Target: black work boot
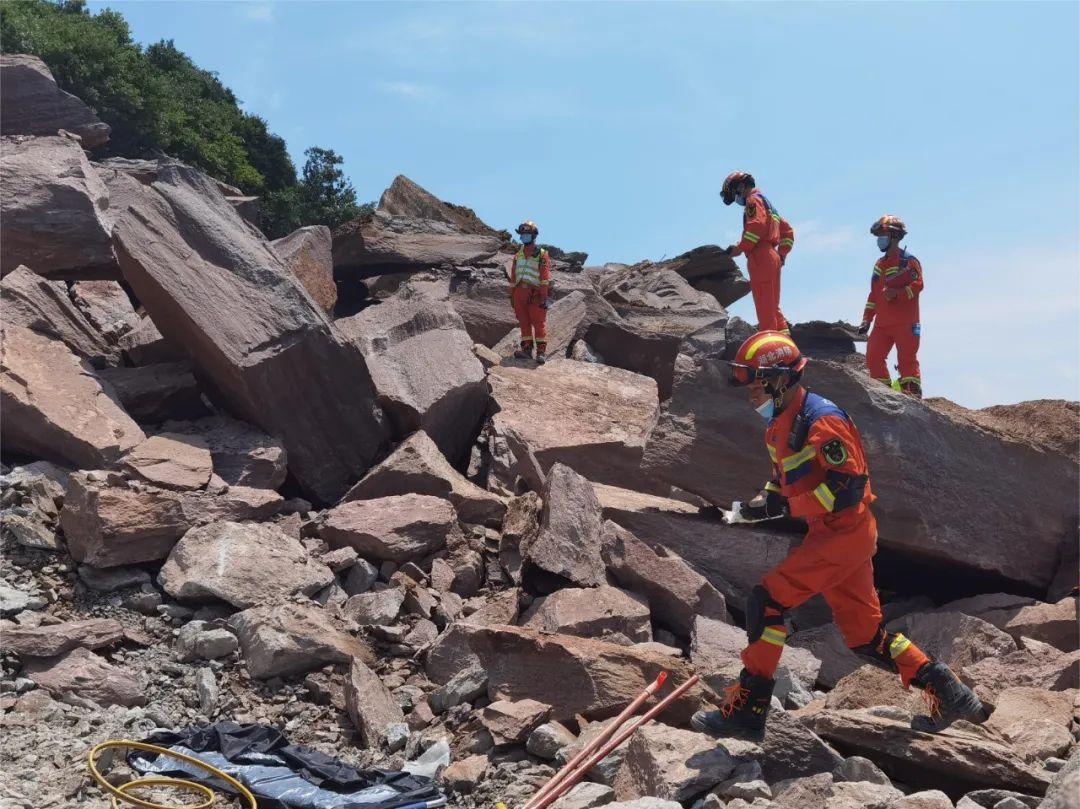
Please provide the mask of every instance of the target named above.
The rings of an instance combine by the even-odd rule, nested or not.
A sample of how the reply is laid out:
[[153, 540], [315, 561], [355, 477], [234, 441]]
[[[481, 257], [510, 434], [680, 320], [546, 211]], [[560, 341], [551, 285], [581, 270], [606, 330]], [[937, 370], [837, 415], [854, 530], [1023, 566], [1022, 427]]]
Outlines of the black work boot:
[[532, 359], [532, 341], [521, 341], [519, 349], [512, 355], [517, 359]]
[[738, 738], [758, 741], [764, 737], [765, 724], [776, 680], [749, 673], [744, 668], [740, 673], [740, 681], [725, 689], [725, 699], [719, 710], [709, 711], [699, 711], [692, 716], [691, 723], [695, 729], [718, 738]]
[[928, 715], [918, 715], [913, 718], [911, 726], [914, 730], [931, 733], [941, 732], [954, 722], [961, 719], [974, 723], [982, 723], [989, 717], [981, 702], [971, 689], [964, 685], [944, 663], [933, 661], [923, 665], [912, 680], [912, 684], [922, 689], [928, 705]]
[[538, 364], [546, 364], [546, 342], [536, 341], [535, 359]]

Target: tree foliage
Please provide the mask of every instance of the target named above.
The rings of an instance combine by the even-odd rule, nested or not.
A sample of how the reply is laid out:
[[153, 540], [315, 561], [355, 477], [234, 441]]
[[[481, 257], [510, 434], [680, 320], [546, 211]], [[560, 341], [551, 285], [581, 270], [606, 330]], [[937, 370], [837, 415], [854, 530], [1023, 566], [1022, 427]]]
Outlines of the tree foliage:
[[270, 132], [265, 120], [242, 110], [236, 97], [213, 72], [200, 68], [170, 40], [142, 48], [132, 40], [130, 29], [121, 14], [109, 9], [90, 15], [83, 0], [6, 0], [0, 3], [0, 50], [9, 53], [26, 53], [38, 56], [49, 66], [59, 86], [85, 101], [111, 129], [110, 142], [101, 148], [104, 156], [149, 157], [161, 152], [193, 165], [249, 194], [264, 195], [267, 234], [274, 238], [290, 231], [281, 228], [317, 224], [338, 225], [359, 211], [354, 190], [340, 169], [342, 159], [331, 150], [308, 149], [308, 164], [300, 181], [283, 139]]

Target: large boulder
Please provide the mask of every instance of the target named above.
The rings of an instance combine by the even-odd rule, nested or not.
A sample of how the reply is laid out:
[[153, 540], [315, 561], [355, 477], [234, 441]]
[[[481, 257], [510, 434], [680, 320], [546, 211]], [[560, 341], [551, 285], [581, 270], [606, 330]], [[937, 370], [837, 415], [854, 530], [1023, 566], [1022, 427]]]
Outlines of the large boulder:
[[337, 300], [337, 291], [333, 278], [332, 237], [330, 229], [323, 225], [314, 225], [301, 228], [286, 236], [271, 242], [271, 246], [287, 267], [296, 277], [316, 303], [327, 313], [333, 310]]
[[765, 573], [785, 558], [797, 536], [767, 525], [731, 526], [724, 524], [717, 514], [677, 500], [609, 486], [597, 486], [596, 490], [605, 518], [619, 525], [650, 545], [663, 547], [679, 556], [719, 591], [729, 603], [740, 607]]
[[298, 539], [275, 524], [216, 522], [189, 530], [172, 549], [157, 579], [167, 593], [182, 601], [212, 603], [219, 600], [241, 609], [282, 602], [297, 594], [311, 595], [335, 582], [329, 567], [309, 557]]
[[611, 636], [614, 642], [646, 642], [652, 640], [649, 607], [644, 599], [614, 587], [604, 585], [594, 588], [565, 588], [536, 600], [522, 618], [520, 625], [545, 631], [601, 639]]
[[63, 282], [46, 279], [23, 265], [3, 277], [0, 283], [4, 305], [4, 323], [6, 327], [21, 326], [61, 341], [80, 357], [94, 364], [118, 364], [119, 350], [107, 342], [99, 331], [73, 303]]
[[92, 618], [58, 624], [29, 627], [2, 624], [5, 650], [21, 657], [53, 657], [77, 648], [95, 649], [115, 645], [124, 639], [124, 625], [115, 619]]
[[367, 500], [357, 500], [344, 503], [329, 511], [319, 532], [321, 537], [335, 547], [351, 547], [365, 558], [403, 563], [409, 561], [418, 561], [433, 552], [446, 546], [450, 540], [460, 536], [455, 510], [449, 501], [427, 495], [407, 494]]
[[1000, 658], [1016, 650], [1016, 643], [1009, 635], [984, 621], [958, 612], [931, 612], [927, 613], [911, 613], [886, 624], [890, 632], [901, 632], [914, 641], [925, 653], [958, 671], [986, 657]]
[[[670, 674], [659, 694], [661, 698], [692, 675], [689, 662], [663, 654], [592, 639], [545, 633], [525, 628], [506, 626], [477, 627], [455, 623], [453, 644], [443, 640], [436, 669], [429, 654], [428, 674], [434, 678], [440, 668], [462, 669], [474, 664], [488, 674], [488, 696], [492, 699], [520, 700], [533, 699], [552, 706], [551, 718], [557, 721], [573, 720], [578, 713], [590, 719], [614, 716], [627, 706], [663, 670]], [[695, 685], [664, 712], [664, 722], [685, 725], [700, 705], [703, 690]]]
[[199, 491], [177, 492], [123, 480], [120, 476], [101, 472], [76, 472], [71, 475], [60, 518], [69, 549], [76, 561], [101, 568], [164, 560], [178, 540], [192, 527], [220, 520], [264, 520], [274, 515], [280, 508], [283, 499], [273, 491], [235, 486], [222, 494]]
[[140, 317], [127, 293], [119, 282], [106, 280], [85, 280], [73, 283], [70, 292], [72, 301], [105, 338], [111, 344], [116, 344], [120, 338], [135, 328], [140, 322]]
[[287, 473], [286, 464], [287, 453], [281, 441], [249, 425], [226, 416], [213, 416], [191, 421], [168, 421], [161, 426], [161, 431], [198, 437], [205, 441], [210, 450], [215, 475], [231, 486], [255, 488], [276, 489], [284, 482]]
[[473, 342], [465, 331], [461, 319], [448, 304], [430, 301], [420, 296], [392, 298], [378, 305], [368, 307], [355, 316], [337, 321], [337, 325], [359, 349], [364, 356], [378, 395], [378, 402], [390, 417], [399, 436], [403, 437], [422, 428], [435, 442], [451, 462], [459, 461], [473, 442], [488, 405], [488, 391], [483, 367], [472, 351]]
[[607, 521], [603, 527], [601, 555], [609, 573], [622, 588], [646, 597], [653, 621], [684, 638], [688, 638], [693, 631], [695, 619], [699, 617], [727, 621], [726, 600], [720, 592], [676, 554], [663, 546], [646, 543], [611, 521]]
[[[546, 323], [547, 343], [547, 353], [549, 357], [565, 356], [569, 347], [574, 341], [585, 337], [590, 327], [600, 322], [617, 322], [621, 320], [615, 310], [593, 290], [574, 290], [565, 297], [557, 298], [548, 311]], [[510, 358], [520, 345], [520, 330], [516, 325], [492, 348], [503, 358]]]
[[958, 674], [985, 701], [995, 704], [998, 694], [1011, 687], [1031, 687], [1057, 691], [1080, 687], [1080, 652], [1065, 653], [1047, 644], [1031, 640], [1025, 640], [1022, 648], [1000, 657], [992, 656], [986, 657], [962, 669]]
[[563, 586], [593, 587], [605, 583], [605, 566], [601, 555], [602, 523], [599, 504], [590, 483], [569, 467], [557, 463], [550, 471], [542, 494], [543, 504], [538, 532], [529, 544], [520, 549], [523, 562], [522, 581], [537, 592], [549, 593]]
[[403, 217], [441, 222], [453, 227], [457, 232], [492, 237], [499, 236], [498, 232], [488, 226], [470, 209], [464, 206], [443, 202], [411, 180], [403, 175], [398, 175], [383, 193], [378, 204], [378, 209], [391, 216]]
[[230, 628], [238, 637], [248, 673], [254, 678], [263, 679], [300, 673], [332, 663], [348, 663], [355, 659], [368, 663], [374, 662], [372, 653], [362, 641], [350, 635], [331, 616], [327, 611], [312, 603], [255, 607], [233, 615], [228, 622]]
[[306, 493], [322, 502], [335, 501], [371, 464], [389, 437], [388, 425], [375, 403], [370, 377], [360, 350], [338, 336], [333, 326], [266, 242], [240, 218], [210, 178], [186, 166], [165, 166], [119, 218], [113, 230], [117, 253], [125, 277], [165, 338], [186, 347], [203, 376], [211, 382], [234, 413], [280, 438], [288, 451], [290, 470]]
[[507, 506], [503, 499], [479, 487], [456, 471], [429, 436], [422, 430], [418, 430], [399, 445], [389, 457], [372, 469], [346, 493], [342, 501], [369, 500], [393, 495], [416, 494], [430, 495], [448, 500], [453, 504], [463, 522], [501, 527]]
[[645, 797], [665, 798], [680, 801], [689, 801], [722, 782], [731, 774], [736, 762], [722, 746], [700, 733], [674, 728], [661, 724], [651, 724], [639, 728], [631, 737], [613, 785], [617, 799], [624, 800]]
[[109, 224], [105, 216], [110, 203], [107, 188], [91, 166], [77, 140], [67, 136], [36, 137], [12, 136], [0, 138], [0, 182], [4, 190], [0, 198], [0, 238], [4, 246], [0, 254], [0, 273], [6, 273], [24, 264], [39, 274], [51, 278], [117, 278], [118, 271], [109, 236]]
[[196, 419], [210, 414], [189, 361], [168, 363], [160, 363], [136, 367], [107, 368], [98, 372], [98, 376], [112, 386], [125, 410], [138, 422], [156, 424], [173, 419]]
[[145, 686], [132, 674], [108, 662], [88, 649], [76, 648], [59, 657], [31, 661], [23, 670], [22, 674], [57, 698], [69, 696], [90, 700], [103, 707], [118, 705], [127, 707], [145, 705], [147, 700]]
[[1077, 630], [1078, 620], [1078, 602], [1076, 596], [1070, 595], [1053, 604], [1037, 602], [1014, 609], [992, 610], [980, 617], [1003, 630], [1017, 640], [1023, 637], [1032, 638], [1049, 644], [1063, 651], [1076, 651], [1080, 642], [1080, 634]]
[[462, 232], [456, 225], [437, 220], [394, 215], [384, 210], [376, 210], [341, 226], [334, 232], [333, 257], [336, 278], [363, 278], [391, 273], [412, 272], [445, 264], [466, 265], [490, 259], [497, 253], [502, 242], [499, 236]]
[[165, 339], [149, 317], [144, 317], [127, 333], [119, 339], [119, 346], [128, 364], [134, 366], [182, 361], [188, 360], [189, 355], [182, 347]]
[[646, 440], [660, 413], [656, 382], [649, 378], [617, 368], [558, 358], [539, 368], [492, 367], [488, 378], [499, 410], [491, 419], [498, 432], [516, 431], [528, 445], [545, 473], [556, 463], [565, 464], [590, 480], [630, 488], [642, 487], [647, 490], [657, 485], [639, 471]]
[[494, 346], [518, 325], [509, 297], [509, 285], [504, 275], [495, 269], [484, 273], [421, 275], [415, 276], [408, 281], [407, 288], [432, 300], [448, 302], [461, 317], [466, 330], [473, 341], [488, 347]]
[[176, 434], [162, 433], [146, 440], [125, 455], [123, 463], [123, 470], [134, 478], [139, 478], [158, 487], [183, 491], [193, 491], [205, 488], [209, 482], [213, 471], [211, 454], [204, 441], [199, 437]]
[[717, 245], [704, 245], [669, 260], [656, 263], [646, 263], [646, 269], [653, 272], [672, 271], [686, 279], [694, 288], [710, 294], [723, 306], [729, 306], [750, 292], [750, 282], [743, 276], [733, 258]]
[[116, 393], [108, 383], [98, 378], [85, 360], [81, 360], [63, 343], [22, 327], [12, 326], [4, 328], [0, 350], [0, 406], [4, 412], [0, 430], [6, 450], [46, 459], [75, 468], [94, 469], [115, 465], [124, 453], [146, 439], [144, 433], [119, 404]]
[[876, 715], [872, 710], [824, 710], [809, 714], [804, 720], [819, 735], [848, 751], [871, 759], [895, 779], [920, 788], [937, 788], [955, 797], [980, 788], [1010, 789], [1033, 794], [1043, 794], [1051, 780], [1047, 772], [1029, 766], [1013, 751], [986, 733], [974, 733], [956, 726], [940, 734], [925, 734], [912, 730], [906, 720]]
[[1065, 755], [1076, 742], [1070, 730], [1077, 694], [1075, 690], [1056, 692], [1033, 688], [1019, 687], [1004, 690], [998, 696], [994, 711], [987, 723], [987, 727], [999, 732], [1024, 759], [1033, 763], [1040, 762], [1048, 758]]
[[[1044, 589], [1054, 575], [1061, 539], [1070, 528], [1078, 507], [1077, 466], [1062, 456], [988, 434], [973, 425], [953, 419], [870, 380], [864, 373], [837, 363], [811, 360], [805, 375], [807, 384], [845, 409], [860, 429], [869, 463], [881, 546], [908, 556], [989, 574]], [[646, 447], [643, 469], [656, 477], [720, 505], [744, 496], [769, 476], [769, 462], [762, 446], [762, 425], [745, 400], [745, 392], [728, 386], [726, 368], [718, 361], [730, 348], [722, 331], [714, 330], [694, 335], [677, 361], [674, 394]], [[995, 473], [973, 481], [972, 470], [993, 468]]]
[[40, 58], [31, 55], [6, 53], [0, 56], [0, 135], [56, 135], [61, 128], [78, 135], [84, 148], [93, 149], [108, 142], [110, 130], [81, 99], [59, 88], [50, 70]]

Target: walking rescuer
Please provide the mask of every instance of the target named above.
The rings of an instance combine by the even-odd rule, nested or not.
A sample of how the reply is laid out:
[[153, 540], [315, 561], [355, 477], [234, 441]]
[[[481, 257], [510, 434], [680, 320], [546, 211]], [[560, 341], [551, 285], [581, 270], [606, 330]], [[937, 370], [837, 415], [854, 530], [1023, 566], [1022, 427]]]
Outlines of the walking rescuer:
[[958, 719], [981, 722], [987, 718], [980, 700], [943, 663], [933, 661], [903, 634], [886, 632], [872, 574], [877, 535], [869, 473], [858, 429], [844, 411], [830, 401], [805, 389], [800, 382], [807, 363], [791, 338], [776, 331], [759, 331], [744, 342], [730, 365], [730, 384], [748, 387], [750, 404], [767, 420], [766, 447], [772, 460], [773, 476], [756, 498], [741, 508], [740, 516], [751, 521], [790, 515], [807, 519], [808, 531], [803, 543], [765, 575], [746, 602], [747, 646], [741, 654], [743, 666], [738, 682], [726, 689], [721, 709], [694, 714], [693, 727], [718, 737], [760, 738], [764, 731], [777, 669], [787, 635], [783, 614], [821, 592], [829, 605], [847, 646], [871, 662], [898, 673], [904, 686], [914, 685], [923, 691], [930, 711], [912, 720], [913, 729], [936, 733]]
[[541, 364], [546, 363], [546, 323], [551, 267], [551, 261], [548, 252], [537, 245], [538, 227], [533, 221], [524, 221], [516, 230], [522, 243], [510, 267], [510, 299], [521, 331], [520, 348], [514, 355], [518, 359], [532, 359], [535, 344], [535, 360]]

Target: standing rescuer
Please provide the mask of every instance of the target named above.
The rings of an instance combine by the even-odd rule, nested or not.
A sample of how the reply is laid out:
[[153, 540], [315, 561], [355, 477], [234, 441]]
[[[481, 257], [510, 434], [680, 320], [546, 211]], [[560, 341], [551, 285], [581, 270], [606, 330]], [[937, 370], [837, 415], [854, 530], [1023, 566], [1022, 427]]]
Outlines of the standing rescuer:
[[874, 498], [858, 429], [844, 411], [828, 400], [805, 389], [800, 382], [806, 362], [790, 337], [775, 331], [761, 331], [744, 341], [730, 367], [730, 383], [748, 387], [751, 405], [767, 420], [766, 447], [772, 460], [773, 476], [756, 498], [740, 510], [747, 520], [788, 516], [805, 518], [809, 526], [805, 540], [755, 586], [745, 606], [748, 645], [742, 653], [743, 668], [738, 682], [726, 689], [721, 709], [695, 713], [692, 722], [696, 729], [721, 737], [761, 738], [786, 637], [783, 613], [821, 592], [829, 605], [848, 647], [873, 663], [898, 673], [905, 688], [913, 684], [924, 691], [930, 712], [913, 718], [913, 729], [936, 733], [958, 719], [980, 722], [986, 719], [981, 701], [942, 663], [933, 661], [904, 635], [886, 631], [873, 578], [872, 558], [876, 550], [877, 528], [870, 506]]
[[720, 194], [726, 206], [735, 202], [744, 207], [743, 233], [739, 244], [727, 247], [730, 256], [746, 255], [748, 272], [758, 321], [758, 328], [762, 330], [776, 330], [788, 334], [788, 324], [780, 309], [781, 268], [794, 245], [794, 230], [755, 185], [755, 179], [747, 172], [734, 171], [725, 180]]
[[551, 261], [548, 252], [537, 245], [538, 227], [533, 221], [525, 221], [515, 229], [522, 243], [510, 267], [510, 292], [511, 302], [520, 327], [521, 335], [520, 348], [514, 355], [518, 359], [532, 358], [534, 345], [536, 362], [543, 364], [546, 360], [546, 321], [551, 268]]
[[902, 249], [899, 243], [908, 233], [901, 218], [885, 214], [872, 225], [870, 231], [877, 239], [877, 245], [884, 255], [874, 265], [870, 291], [864, 310], [860, 333], [865, 334], [874, 326], [868, 340], [866, 356], [868, 371], [871, 376], [887, 385], [892, 385], [887, 363], [889, 352], [896, 346], [899, 372], [898, 389], [915, 398], [922, 398], [922, 382], [917, 354], [921, 335], [919, 297], [924, 285], [921, 265], [916, 257]]

